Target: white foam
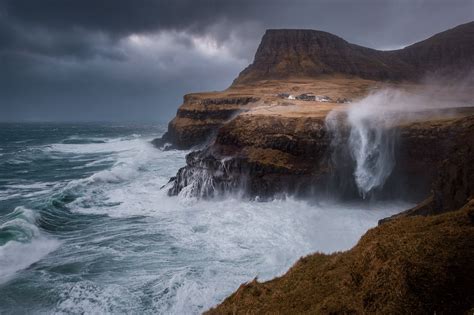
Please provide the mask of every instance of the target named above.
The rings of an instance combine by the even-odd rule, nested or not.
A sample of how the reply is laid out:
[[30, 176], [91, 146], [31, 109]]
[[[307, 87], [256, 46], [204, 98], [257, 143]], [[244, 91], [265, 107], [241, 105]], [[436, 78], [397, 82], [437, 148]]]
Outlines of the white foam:
[[60, 244], [57, 240], [49, 238], [43, 235], [35, 224], [36, 216], [32, 210], [21, 207], [17, 207], [11, 215], [16, 218], [3, 222], [0, 226], [0, 231], [6, 229], [11, 228], [20, 229], [23, 234], [22, 238], [18, 240], [12, 240], [1, 246], [0, 247], [0, 283], [7, 282], [19, 271], [28, 267], [34, 263], [40, 260], [48, 254], [58, 248]]
[[102, 142], [84, 143], [58, 143], [50, 145], [44, 147], [44, 150], [52, 152], [70, 153], [77, 154], [86, 154], [109, 153], [118, 153], [135, 149], [139, 144], [147, 140], [133, 137], [131, 138], [114, 138], [104, 139], [100, 138], [104, 141]]
[[[161, 297], [154, 300], [154, 309], [157, 313], [180, 314], [198, 314], [216, 304], [233, 291], [242, 283], [257, 277], [266, 280], [282, 274], [300, 257], [316, 251], [328, 253], [347, 249], [353, 246], [366, 230], [376, 225], [378, 220], [408, 207], [405, 203], [382, 207], [362, 205], [321, 204], [315, 205], [291, 199], [268, 202], [254, 202], [231, 199], [209, 201], [166, 196], [166, 191], [158, 189], [167, 179], [163, 177], [150, 178], [143, 173], [130, 182], [108, 186], [101, 196], [109, 202], [90, 207], [91, 198], [74, 204], [76, 212], [104, 214], [120, 218], [146, 216], [153, 219], [147, 227], [149, 235], [165, 234], [179, 253], [188, 252], [195, 256], [161, 256], [159, 248], [157, 252], [149, 249], [147, 253], [140, 253], [140, 263], [152, 263], [157, 259], [168, 261], [164, 266], [159, 265], [155, 277], [153, 272], [144, 276], [144, 282], [133, 284], [139, 288], [148, 281], [159, 281], [152, 294]], [[141, 274], [135, 270], [126, 270], [132, 274], [127, 277], [139, 280]], [[136, 255], [133, 251], [122, 255]], [[138, 264], [131, 269], [141, 269]], [[184, 266], [176, 269], [175, 264]], [[168, 292], [162, 297], [162, 291]], [[171, 278], [165, 275], [171, 273]]]
[[106, 314], [131, 313], [139, 303], [139, 298], [134, 296], [133, 293], [122, 286], [116, 285], [99, 285], [91, 281], [86, 280], [75, 283], [69, 283], [61, 286], [60, 301], [57, 305], [54, 314]]

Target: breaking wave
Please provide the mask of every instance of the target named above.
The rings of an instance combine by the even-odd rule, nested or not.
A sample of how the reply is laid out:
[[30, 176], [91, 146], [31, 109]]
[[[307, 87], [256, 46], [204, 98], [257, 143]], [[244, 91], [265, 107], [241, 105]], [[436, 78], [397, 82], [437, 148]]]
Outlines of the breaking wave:
[[34, 211], [23, 207], [17, 207], [12, 213], [0, 218], [0, 284], [9, 280], [19, 271], [28, 267], [41, 259], [51, 252], [58, 248], [60, 242], [43, 234], [36, 224], [38, 216]]

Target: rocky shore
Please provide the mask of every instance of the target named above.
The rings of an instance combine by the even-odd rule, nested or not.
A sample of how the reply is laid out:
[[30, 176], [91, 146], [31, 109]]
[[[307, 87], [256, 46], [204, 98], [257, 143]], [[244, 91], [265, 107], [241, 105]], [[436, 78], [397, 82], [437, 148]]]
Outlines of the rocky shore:
[[[419, 80], [428, 75], [460, 75], [460, 69], [468, 70], [474, 67], [474, 21], [439, 34], [401, 50], [382, 52], [351, 44], [329, 33], [305, 30], [279, 30], [267, 31], [251, 65], [242, 72], [229, 89], [221, 92], [188, 94], [164, 136], [153, 143], [160, 148], [194, 149], [186, 158], [186, 164], [165, 187], [170, 195], [182, 194], [202, 198], [239, 194], [245, 198], [264, 200], [290, 195], [311, 199], [326, 197], [348, 200], [373, 199], [404, 199], [420, 204], [414, 208], [381, 221], [379, 226], [366, 233], [354, 248], [346, 252], [329, 255], [315, 254], [301, 259], [286, 275], [265, 283], [254, 281], [243, 286], [209, 314], [295, 313], [435, 313], [461, 313], [474, 307], [474, 202], [474, 100], [472, 80], [451, 86], [453, 92], [448, 93], [444, 82]], [[376, 107], [363, 108], [375, 102], [392, 104], [392, 108]]]

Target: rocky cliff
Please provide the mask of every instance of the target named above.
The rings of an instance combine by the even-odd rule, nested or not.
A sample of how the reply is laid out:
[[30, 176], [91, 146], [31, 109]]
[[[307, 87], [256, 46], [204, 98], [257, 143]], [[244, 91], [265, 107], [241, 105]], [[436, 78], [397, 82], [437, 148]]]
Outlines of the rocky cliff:
[[238, 113], [239, 111], [248, 109], [251, 105], [260, 99], [254, 95], [248, 95], [239, 93], [225, 92], [220, 93], [202, 93], [188, 94], [184, 96], [182, 105], [178, 110], [176, 116], [168, 125], [168, 130], [162, 138], [152, 141], [156, 146], [161, 147], [167, 144], [179, 149], [187, 149], [199, 144], [203, 143], [210, 139], [214, 132], [227, 121]]
[[[255, 109], [239, 115], [219, 129], [212, 143], [205, 148], [188, 155], [187, 165], [179, 171], [168, 192], [172, 195], [178, 194], [187, 186], [187, 192], [195, 196], [204, 197], [228, 194], [237, 191], [251, 198], [267, 199], [287, 194], [305, 197], [331, 192], [331, 197], [358, 198], [359, 196], [353, 174], [356, 169], [349, 152], [342, 152], [343, 158], [335, 162], [331, 144], [334, 136], [328, 128], [326, 119], [331, 105], [314, 106], [302, 112], [288, 112], [287, 106], [275, 107], [268, 113], [266, 108]], [[422, 120], [404, 122], [392, 127], [387, 133], [396, 134], [397, 143], [395, 149], [396, 164], [385, 184], [376, 194], [382, 197], [418, 200], [428, 195], [431, 183], [438, 174], [438, 169], [447, 157], [457, 152], [457, 147], [465, 145], [474, 134], [474, 108], [457, 111], [456, 115], [435, 119], [425, 115]], [[348, 128], [343, 120], [340, 127], [343, 131], [341, 143], [347, 143]]]

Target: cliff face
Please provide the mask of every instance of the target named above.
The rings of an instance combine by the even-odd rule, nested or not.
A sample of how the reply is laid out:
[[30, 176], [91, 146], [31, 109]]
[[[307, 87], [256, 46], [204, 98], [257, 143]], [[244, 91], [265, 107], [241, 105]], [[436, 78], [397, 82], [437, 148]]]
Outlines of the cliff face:
[[343, 39], [329, 33], [310, 30], [268, 30], [264, 35], [255, 56], [254, 62], [239, 75], [233, 84], [244, 84], [260, 80], [277, 79], [286, 79], [294, 77], [315, 77], [325, 74], [345, 74], [357, 76], [368, 79], [400, 79], [413, 76], [411, 67], [401, 60], [383, 52], [348, 43]]
[[260, 80], [283, 79], [298, 77], [315, 77], [325, 74], [342, 74], [377, 80], [415, 80], [430, 72], [448, 69], [474, 66], [474, 46], [472, 42], [474, 35], [474, 21], [438, 34], [426, 40], [396, 51], [379, 51], [352, 44], [334, 35], [325, 32], [309, 30], [268, 30], [265, 34], [255, 56], [254, 62], [239, 75], [233, 84], [246, 84]]
[[[447, 136], [444, 141], [450, 141], [449, 148], [447, 151], [444, 144], [445, 152], [439, 160], [431, 181], [431, 190], [428, 197], [425, 200], [415, 207], [392, 217], [381, 220], [380, 223], [384, 223], [402, 217], [421, 215], [432, 215], [447, 212], [461, 207], [470, 199], [474, 198], [474, 117], [469, 117], [452, 122], [454, 127], [450, 130], [443, 129], [443, 132], [447, 132]], [[424, 148], [426, 152], [424, 136], [417, 145], [418, 148]], [[433, 155], [437, 155], [434, 150], [429, 150]]]
[[[271, 114], [254, 111], [240, 115], [219, 129], [213, 142], [204, 149], [190, 154], [187, 160], [187, 166], [179, 171], [169, 192], [172, 195], [178, 194], [185, 187], [194, 182], [196, 185], [191, 193], [196, 196], [206, 197], [238, 191], [251, 198], [256, 197], [266, 199], [285, 194], [301, 196], [313, 196], [326, 192], [336, 192], [332, 196], [350, 198], [358, 198], [358, 192], [354, 179], [354, 165], [347, 152], [343, 153], [345, 159], [337, 161], [337, 165], [332, 164], [332, 136], [326, 122], [327, 106], [317, 110], [317, 105], [302, 115], [284, 113], [286, 107], [279, 110], [275, 107]], [[430, 184], [438, 174], [438, 169], [448, 156], [457, 152], [455, 148], [465, 145], [474, 134], [474, 109], [462, 113], [460, 116], [431, 121], [427, 118], [423, 121], [412, 122], [393, 127], [393, 131], [388, 132], [397, 133], [396, 164], [384, 187], [377, 192], [382, 197], [401, 197], [417, 200], [428, 195]], [[347, 130], [343, 137], [348, 137]], [[343, 144], [348, 141], [342, 138]]]
[[195, 93], [184, 96], [183, 103], [178, 110], [175, 118], [169, 123], [167, 133], [160, 139], [156, 139], [152, 142], [159, 147], [169, 144], [178, 149], [186, 149], [205, 142], [212, 136], [213, 132], [240, 111], [249, 109], [251, 105], [260, 99], [252, 95], [225, 93]]

